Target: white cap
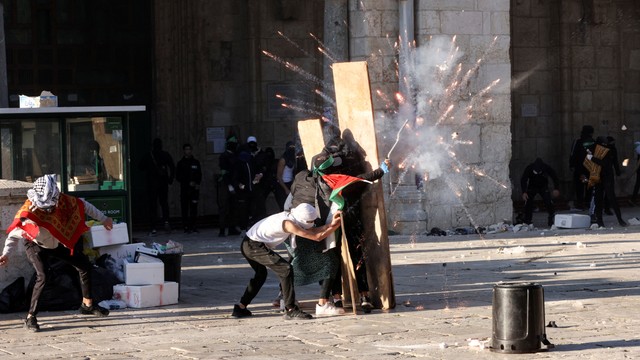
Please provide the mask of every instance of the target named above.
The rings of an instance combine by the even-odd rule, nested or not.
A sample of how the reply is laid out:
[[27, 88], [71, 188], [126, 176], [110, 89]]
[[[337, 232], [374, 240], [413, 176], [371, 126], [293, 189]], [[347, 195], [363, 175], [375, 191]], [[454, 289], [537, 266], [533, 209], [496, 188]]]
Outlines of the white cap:
[[301, 203], [290, 211], [291, 215], [298, 221], [303, 223], [309, 221], [315, 220], [318, 216], [317, 211], [314, 206], [307, 203]]
[[257, 142], [257, 140], [255, 136], [249, 136], [247, 139], [247, 143], [254, 142], [258, 143]]

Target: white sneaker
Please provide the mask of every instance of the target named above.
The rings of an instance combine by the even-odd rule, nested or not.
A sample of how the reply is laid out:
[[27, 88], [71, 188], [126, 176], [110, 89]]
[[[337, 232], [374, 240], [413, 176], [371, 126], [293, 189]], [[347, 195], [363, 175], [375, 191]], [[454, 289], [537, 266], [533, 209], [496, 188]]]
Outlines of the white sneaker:
[[341, 308], [335, 307], [333, 303], [328, 302], [323, 305], [316, 304], [316, 316], [327, 315], [343, 315], [345, 312], [343, 308]]

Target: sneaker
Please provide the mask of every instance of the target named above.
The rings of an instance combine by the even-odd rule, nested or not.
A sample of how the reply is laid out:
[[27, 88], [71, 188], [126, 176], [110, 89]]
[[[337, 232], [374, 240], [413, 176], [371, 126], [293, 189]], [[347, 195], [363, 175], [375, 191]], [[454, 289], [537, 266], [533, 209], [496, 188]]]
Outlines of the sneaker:
[[619, 225], [623, 227], [627, 227], [628, 225], [624, 220], [620, 219], [618, 221]]
[[240, 306], [236, 304], [234, 307], [232, 314], [232, 316], [236, 318], [240, 318], [252, 316], [252, 312], [245, 308], [244, 309], [240, 307]]
[[343, 303], [343, 301], [341, 300], [334, 300], [334, 306], [337, 308], [344, 308]]
[[328, 302], [323, 305], [317, 304], [316, 305], [316, 313], [315, 311], [316, 316], [329, 315], [342, 315], [345, 313], [344, 309], [340, 307], [336, 307], [333, 303], [329, 302]]
[[38, 326], [37, 320], [35, 316], [32, 316], [25, 319], [25, 323], [24, 325], [25, 329], [29, 330], [33, 332], [38, 332], [40, 329], [39, 324]]
[[273, 299], [272, 303], [273, 307], [280, 307], [280, 305], [283, 299], [281, 294], [280, 294], [274, 299]]
[[293, 309], [287, 310], [284, 316], [284, 319], [288, 320], [303, 319], [311, 319], [314, 317], [313, 316], [303, 311], [297, 306], [296, 305]]
[[102, 307], [98, 305], [94, 304], [90, 306], [86, 306], [83, 302], [80, 308], [80, 314], [85, 315], [94, 315], [100, 317], [105, 317], [109, 315], [109, 310]]
[[361, 307], [365, 314], [366, 313], [371, 313], [373, 306], [369, 297], [367, 296], [362, 296], [360, 300], [361, 302]]

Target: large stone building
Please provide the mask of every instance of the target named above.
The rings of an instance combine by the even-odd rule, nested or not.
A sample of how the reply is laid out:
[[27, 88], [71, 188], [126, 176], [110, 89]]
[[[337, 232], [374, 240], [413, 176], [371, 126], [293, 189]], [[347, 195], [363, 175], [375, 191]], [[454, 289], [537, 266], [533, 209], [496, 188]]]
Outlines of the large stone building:
[[[594, 125], [597, 134], [616, 137], [621, 158], [633, 158], [633, 141], [639, 137], [640, 89], [640, 5], [634, 0], [425, 0], [203, 1], [67, 1], [5, 0], [4, 5], [9, 100], [16, 94], [50, 90], [60, 96], [60, 106], [138, 104], [147, 105], [148, 113], [133, 126], [132, 165], [146, 152], [153, 137], [163, 138], [167, 149], [178, 159], [183, 142], [190, 142], [205, 171], [200, 212], [213, 220], [217, 212], [216, 182], [221, 134], [236, 133], [243, 140], [255, 134], [261, 147], [272, 147], [279, 156], [286, 142], [295, 137], [297, 119], [320, 118], [333, 101], [331, 63], [338, 61], [367, 61], [381, 158], [390, 154], [396, 166], [384, 184], [390, 229], [404, 233], [423, 232], [433, 227], [477, 226], [513, 219], [513, 203], [520, 198], [519, 177], [527, 163], [540, 156], [559, 171], [564, 195], [572, 194], [567, 160], [572, 141], [584, 124]], [[143, 194], [134, 188], [134, 224], [144, 222]], [[171, 196], [171, 215], [179, 216], [178, 186]], [[628, 195], [632, 182], [619, 180], [619, 196]], [[133, 169], [134, 184], [142, 176]]]

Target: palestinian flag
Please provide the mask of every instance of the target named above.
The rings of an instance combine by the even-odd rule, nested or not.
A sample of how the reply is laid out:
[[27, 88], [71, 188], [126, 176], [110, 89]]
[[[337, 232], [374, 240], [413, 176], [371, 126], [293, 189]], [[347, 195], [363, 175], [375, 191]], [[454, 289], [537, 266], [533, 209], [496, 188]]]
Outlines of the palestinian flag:
[[372, 182], [367, 180], [356, 177], [351, 176], [342, 174], [324, 174], [322, 178], [332, 190], [329, 199], [333, 202], [339, 205], [339, 210], [343, 210], [345, 203], [342, 193], [343, 190], [350, 185], [361, 182], [371, 184]]

